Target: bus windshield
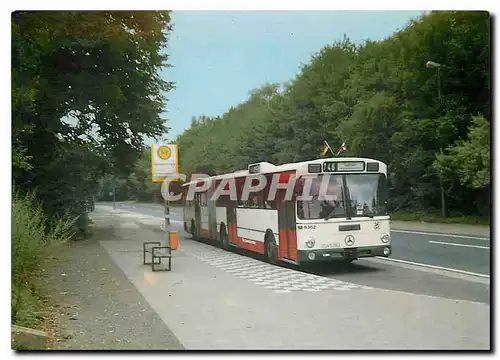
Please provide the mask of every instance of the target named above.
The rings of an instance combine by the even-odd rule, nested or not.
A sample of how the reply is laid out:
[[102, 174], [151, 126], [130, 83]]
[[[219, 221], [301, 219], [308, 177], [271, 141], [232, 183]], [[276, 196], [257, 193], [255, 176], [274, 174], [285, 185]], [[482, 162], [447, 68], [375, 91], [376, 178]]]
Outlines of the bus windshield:
[[[305, 219], [309, 220], [316, 219], [344, 218], [381, 216], [387, 214], [386, 207], [387, 195], [386, 180], [385, 175], [379, 173], [363, 174], [331, 174], [320, 175], [312, 179], [309, 193], [304, 190], [304, 195], [309, 194], [311, 199], [303, 200], [297, 200], [297, 214], [299, 219]], [[322, 198], [320, 190], [324, 192], [321, 186], [324, 181], [323, 187], [326, 187], [326, 198]], [[301, 184], [305, 185], [305, 179], [301, 178]]]

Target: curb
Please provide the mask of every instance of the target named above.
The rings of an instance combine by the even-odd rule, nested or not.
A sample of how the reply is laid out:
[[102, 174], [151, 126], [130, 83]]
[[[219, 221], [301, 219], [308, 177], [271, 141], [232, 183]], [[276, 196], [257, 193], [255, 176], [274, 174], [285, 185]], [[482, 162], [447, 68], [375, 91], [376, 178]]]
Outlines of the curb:
[[[141, 227], [145, 228], [158, 232], [165, 233], [164, 228], [163, 222], [161, 222], [161, 224], [159, 226], [150, 224], [151, 223], [146, 223], [139, 220], [137, 220], [137, 222]], [[160, 218], [159, 221], [161, 221]], [[181, 223], [180, 221], [179, 223]]]
[[48, 336], [46, 332], [39, 330], [34, 329], [11, 324], [11, 334], [12, 338], [11, 345], [12, 349], [19, 350], [43, 350], [46, 348]]

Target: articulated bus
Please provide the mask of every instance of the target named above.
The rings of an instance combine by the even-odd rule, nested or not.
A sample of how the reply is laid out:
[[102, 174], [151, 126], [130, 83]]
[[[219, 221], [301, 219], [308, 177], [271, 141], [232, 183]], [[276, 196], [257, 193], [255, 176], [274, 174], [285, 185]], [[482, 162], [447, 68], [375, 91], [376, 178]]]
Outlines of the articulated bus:
[[[389, 257], [391, 253], [390, 234], [390, 217], [387, 210], [387, 166], [383, 162], [365, 158], [326, 158], [277, 166], [267, 162], [250, 164], [247, 169], [227, 174], [212, 176], [204, 191], [201, 184], [208, 180], [199, 178], [184, 184], [185, 194], [190, 186], [197, 186], [200, 191], [196, 191], [193, 200], [186, 199], [183, 210], [185, 230], [196, 239], [208, 238], [219, 242], [225, 250], [235, 247], [263, 254], [270, 263], [288, 262], [297, 265], [306, 263], [339, 259], [348, 262], [364, 257]], [[245, 181], [253, 181], [256, 175], [266, 176], [267, 184], [258, 192], [250, 192], [246, 201], [241, 195]], [[237, 191], [237, 199], [228, 195], [212, 196], [217, 189], [228, 190], [232, 184]], [[328, 199], [318, 197], [322, 183], [326, 186]], [[307, 182], [309, 189], [309, 198], [300, 197]], [[286, 197], [286, 184], [291, 184], [292, 197]], [[273, 190], [273, 182], [280, 185], [278, 189]], [[226, 182], [220, 188], [221, 181]]]

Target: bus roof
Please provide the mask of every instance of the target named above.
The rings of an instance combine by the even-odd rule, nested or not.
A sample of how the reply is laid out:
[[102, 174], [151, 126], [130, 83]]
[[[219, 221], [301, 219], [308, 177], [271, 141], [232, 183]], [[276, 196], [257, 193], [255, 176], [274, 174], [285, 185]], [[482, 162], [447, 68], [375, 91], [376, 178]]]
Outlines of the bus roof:
[[[331, 158], [324, 158], [306, 161], [276, 165], [266, 162], [250, 164], [249, 167], [255, 165], [262, 165], [262, 170], [255, 174], [265, 174], [287, 172], [297, 170], [309, 164], [322, 164], [325, 162], [354, 162], [359, 161], [372, 162], [376, 162], [385, 166], [385, 164], [378, 160], [368, 158], [352, 157], [335, 157]], [[255, 175], [246, 170], [240, 170], [235, 172], [207, 177], [213, 180], [218, 180], [243, 177], [251, 175]], [[203, 178], [198, 178], [182, 185], [183, 187], [203, 181]]]
[[[213, 180], [218, 180], [234, 178], [247, 176], [249, 174], [248, 170], [240, 170], [235, 172], [218, 175], [207, 177], [206, 178], [209, 178]], [[191, 185], [203, 180], [204, 178], [198, 178], [194, 180], [193, 180], [182, 185], [183, 187]]]

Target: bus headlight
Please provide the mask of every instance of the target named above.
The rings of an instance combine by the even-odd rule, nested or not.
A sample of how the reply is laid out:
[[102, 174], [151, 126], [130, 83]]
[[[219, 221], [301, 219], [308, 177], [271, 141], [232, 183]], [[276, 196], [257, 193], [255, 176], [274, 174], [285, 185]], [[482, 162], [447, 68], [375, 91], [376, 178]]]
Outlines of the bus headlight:
[[386, 233], [382, 235], [381, 236], [380, 238], [383, 243], [388, 243], [390, 239], [390, 235]]
[[313, 248], [315, 244], [315, 239], [313, 238], [309, 238], [306, 242], [306, 246], [309, 248]]

